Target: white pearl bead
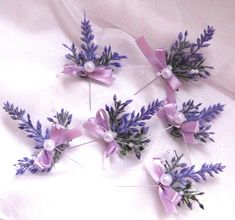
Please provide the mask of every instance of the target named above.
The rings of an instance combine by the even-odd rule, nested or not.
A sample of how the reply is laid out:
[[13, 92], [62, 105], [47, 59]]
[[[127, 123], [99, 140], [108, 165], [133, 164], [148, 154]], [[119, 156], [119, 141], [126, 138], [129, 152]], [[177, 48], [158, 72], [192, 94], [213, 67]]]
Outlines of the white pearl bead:
[[109, 130], [110, 131], [106, 131], [104, 134], [103, 138], [105, 142], [112, 142], [116, 136], [115, 133]]
[[183, 113], [179, 112], [175, 114], [174, 117], [174, 122], [179, 125], [181, 125], [186, 119]]
[[163, 174], [160, 178], [160, 183], [165, 186], [170, 186], [171, 182], [172, 184], [172, 179], [171, 175], [167, 174]]
[[94, 71], [96, 66], [95, 65], [92, 61], [87, 61], [84, 65], [84, 70], [89, 73], [90, 73]]
[[167, 68], [164, 68], [161, 72], [162, 77], [166, 79], [168, 79], [172, 77], [172, 72], [170, 68], [169, 67], [165, 67]]
[[185, 195], [184, 194], [184, 192], [180, 191], [179, 194], [181, 196]]
[[46, 139], [45, 141], [44, 139], [44, 149], [48, 151], [51, 151], [55, 149], [55, 144], [54, 140], [50, 139]]

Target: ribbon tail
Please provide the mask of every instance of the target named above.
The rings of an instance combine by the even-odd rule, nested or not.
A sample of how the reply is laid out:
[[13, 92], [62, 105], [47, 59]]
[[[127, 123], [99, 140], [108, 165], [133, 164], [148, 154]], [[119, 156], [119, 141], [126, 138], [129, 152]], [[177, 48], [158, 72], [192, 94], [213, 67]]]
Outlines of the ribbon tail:
[[110, 166], [111, 168], [110, 163], [111, 165], [110, 160], [110, 155], [107, 155], [107, 153], [108, 152], [104, 151], [102, 164], [102, 168], [105, 170], [110, 170]]
[[166, 83], [165, 87], [166, 97], [167, 103], [176, 103], [176, 97], [175, 90], [174, 90], [170, 87], [168, 83]]
[[103, 127], [107, 130], [109, 129], [108, 122], [109, 121], [108, 116], [105, 110], [103, 109], [99, 109], [96, 114], [96, 120], [99, 125]]
[[80, 74], [83, 69], [83, 67], [73, 64], [65, 64], [62, 73], [69, 75], [76, 76]]
[[142, 52], [143, 54], [151, 65], [154, 67], [157, 72], [159, 71], [161, 71], [159, 70], [163, 68], [163, 62], [162, 64], [158, 58], [155, 53], [156, 53], [149, 45], [146, 40], [142, 35], [141, 37], [140, 37], [136, 39], [136, 43], [139, 48]]
[[117, 151], [119, 146], [116, 141], [111, 141], [113, 142], [108, 143], [104, 151], [103, 160], [103, 169], [108, 170], [110, 169], [110, 160], [111, 156], [115, 154]]
[[39, 168], [43, 170], [44, 169], [50, 168], [52, 165], [55, 152], [53, 151], [47, 151], [43, 149], [38, 155], [34, 162], [35, 165], [39, 167]]
[[186, 144], [196, 144], [197, 143], [195, 137], [194, 138], [194, 133], [190, 133], [181, 131], [184, 141]]
[[172, 214], [176, 214], [177, 212], [177, 207], [176, 209], [177, 204], [181, 201], [181, 196], [176, 191], [171, 188], [165, 188], [163, 189], [159, 187], [159, 193], [161, 201], [164, 207], [166, 212], [170, 215]]
[[111, 141], [113, 142], [108, 143], [105, 150], [107, 156], [110, 156], [117, 152], [119, 146], [116, 141]]
[[99, 68], [98, 67], [95, 71], [89, 74], [88, 73], [88, 77], [97, 81], [105, 84], [109, 86], [112, 85], [113, 82], [115, 78], [113, 77], [112, 73], [112, 69]]
[[162, 121], [167, 122], [167, 120], [165, 112], [163, 108], [159, 109], [159, 111], [157, 113], [157, 117], [161, 119]]
[[184, 143], [191, 144], [195, 144], [197, 143], [194, 135], [195, 134], [198, 132], [199, 128], [199, 122], [197, 121], [189, 121], [191, 122], [186, 122], [182, 124], [181, 128], [181, 132], [184, 140], [186, 142]]
[[104, 127], [98, 124], [97, 123], [96, 118], [91, 118], [87, 120], [83, 125], [84, 128], [87, 129], [87, 130], [95, 135], [97, 135], [99, 137], [103, 137], [104, 133], [107, 130]]
[[166, 59], [166, 51], [164, 49], [160, 48], [156, 49], [155, 50], [155, 54], [156, 56], [159, 60], [162, 65], [161, 64], [161, 68], [163, 68], [167, 66]]
[[64, 142], [72, 140], [80, 136], [81, 136], [81, 132], [79, 128], [76, 127], [76, 128], [71, 129], [65, 133], [64, 138]]
[[181, 84], [178, 78], [177, 78], [173, 73], [171, 78], [167, 80], [167, 82], [172, 90], [178, 90], [180, 88]]
[[55, 141], [56, 146], [58, 146], [62, 144], [75, 138], [76, 138], [81, 135], [81, 132], [79, 128], [74, 128], [70, 130], [66, 130], [63, 126], [59, 125], [54, 125], [51, 130], [50, 137], [52, 139]]
[[151, 159], [147, 159], [144, 164], [146, 169], [155, 182], [158, 183], [160, 180], [161, 175], [164, 173], [164, 167], [161, 162], [161, 159], [155, 158]]

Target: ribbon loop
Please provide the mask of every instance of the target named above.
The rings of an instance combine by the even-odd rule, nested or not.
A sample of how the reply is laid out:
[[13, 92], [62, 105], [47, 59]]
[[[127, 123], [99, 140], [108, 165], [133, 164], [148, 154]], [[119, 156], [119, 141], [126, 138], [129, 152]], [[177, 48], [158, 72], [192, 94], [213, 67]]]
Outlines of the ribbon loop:
[[108, 120], [109, 122], [108, 116], [105, 110], [103, 109], [101, 109], [97, 111], [96, 116], [95, 118], [90, 118], [84, 123], [83, 127], [94, 134], [95, 134], [102, 138], [107, 144], [105, 149], [105, 153], [106, 157], [107, 157], [115, 153], [117, 150], [119, 146], [117, 142], [115, 140], [115, 133], [110, 130]]
[[[195, 136], [194, 135], [198, 132], [199, 128], [199, 122], [197, 121], [185, 121], [186, 119], [181, 117], [183, 119], [178, 118], [176, 122], [176, 117], [174, 117], [178, 115], [181, 116], [182, 113], [177, 112], [177, 108], [176, 104], [172, 103], [168, 103], [170, 104], [166, 104], [158, 111], [157, 116], [162, 120], [169, 123], [174, 126], [180, 129], [180, 131], [183, 137], [185, 143], [190, 144], [195, 144], [196, 142]], [[177, 122], [181, 120], [183, 121], [179, 122]]]
[[65, 64], [64, 67], [64, 71], [63, 69], [62, 73], [70, 75], [84, 77], [88, 77], [92, 79], [110, 86], [113, 82], [115, 78], [113, 77], [111, 68], [103, 67], [95, 67], [94, 71], [90, 72], [87, 72], [84, 68], [84, 67], [76, 65], [77, 64]]
[[177, 213], [177, 209], [176, 208], [177, 204], [181, 201], [182, 197], [179, 194], [179, 193], [174, 190], [170, 185], [170, 183], [167, 185], [162, 184], [161, 180], [164, 175], [171, 175], [165, 173], [165, 169], [163, 160], [160, 158], [153, 158], [151, 159], [150, 159], [145, 162], [145, 166], [147, 170], [155, 182], [159, 185], [158, 189], [160, 198], [163, 205], [165, 209], [168, 214], [172, 214]]
[[80, 136], [81, 134], [80, 129], [78, 128], [74, 128], [70, 130], [68, 130], [62, 126], [57, 124], [53, 124], [51, 128], [50, 134], [49, 136], [50, 138], [45, 140], [44, 143], [44, 147], [38, 155], [34, 162], [39, 168], [43, 169], [47, 169], [51, 167], [52, 166], [56, 147], [67, 142]]
[[180, 81], [178, 79], [172, 72], [171, 67], [167, 65], [167, 61], [166, 52], [164, 49], [157, 49], [154, 51], [147, 42], [143, 36], [135, 40], [138, 46], [148, 61], [153, 67], [157, 73], [160, 72], [160, 75], [165, 79], [166, 83], [166, 93], [168, 101], [170, 101], [175, 103], [176, 102], [175, 95], [175, 91], [178, 90], [181, 85]]

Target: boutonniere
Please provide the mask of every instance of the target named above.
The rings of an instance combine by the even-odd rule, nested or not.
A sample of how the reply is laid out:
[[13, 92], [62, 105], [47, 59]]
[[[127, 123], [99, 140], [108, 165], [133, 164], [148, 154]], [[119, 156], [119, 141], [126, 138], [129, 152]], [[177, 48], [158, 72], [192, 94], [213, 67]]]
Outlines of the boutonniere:
[[3, 107], [3, 108], [10, 116], [13, 120], [20, 121], [19, 125], [19, 129], [24, 130], [29, 138], [32, 138], [35, 142], [34, 148], [36, 149], [31, 158], [25, 157], [19, 160], [15, 165], [17, 169], [16, 175], [24, 174], [27, 170], [32, 173], [43, 172], [49, 172], [57, 161], [60, 159], [62, 153], [70, 146], [69, 142], [81, 135], [80, 129], [76, 127], [70, 130], [68, 127], [72, 120], [72, 115], [68, 112], [63, 109], [59, 112], [52, 118], [48, 118], [48, 120], [52, 125], [43, 132], [42, 126], [39, 120], [36, 124], [37, 125], [33, 125], [30, 114], [26, 114], [25, 110], [19, 108], [8, 102], [6, 102]]
[[[84, 14], [84, 18], [81, 24], [81, 30], [82, 28], [81, 35], [82, 35], [81, 39], [82, 43], [81, 44], [81, 49], [82, 50], [78, 51], [74, 43], [70, 47], [64, 44], [64, 46], [71, 52], [65, 56], [69, 63], [65, 64], [64, 69], [62, 73], [79, 77], [84, 79], [88, 79], [89, 85], [90, 87], [90, 80], [94, 80], [109, 86], [112, 84], [114, 79], [113, 74], [113, 68], [117, 67], [121, 67], [120, 61], [125, 58], [128, 58], [124, 55], [120, 55], [119, 53], [112, 51], [111, 46], [105, 46], [102, 53], [98, 54], [97, 50], [98, 46], [93, 42], [94, 38], [93, 32], [91, 27], [90, 22]], [[91, 95], [89, 91], [89, 96]]]
[[[186, 30], [184, 33], [180, 32], [176, 41], [171, 47], [169, 51], [162, 49], [152, 49], [143, 36], [135, 40], [138, 46], [148, 61], [152, 66], [156, 72], [156, 76], [151, 82], [160, 77], [165, 80], [166, 84], [166, 91], [168, 102], [175, 102], [175, 91], [179, 89], [181, 85], [181, 80], [189, 81], [193, 80], [194, 82], [200, 78], [206, 78], [210, 75], [209, 70], [213, 68], [204, 64], [205, 58], [201, 52], [201, 49], [208, 47], [210, 44], [208, 43], [213, 37], [215, 30], [212, 26], [208, 26], [203, 32], [197, 39], [196, 42], [191, 42], [187, 39], [188, 33]], [[147, 86], [144, 86], [139, 90], [134, 94], [136, 94]]]
[[128, 100], [124, 102], [117, 100], [116, 94], [113, 97], [114, 105], [110, 106], [106, 105], [105, 109], [101, 109], [97, 111], [96, 116], [87, 120], [84, 124], [84, 128], [96, 135], [100, 139], [102, 140], [105, 146], [104, 157], [108, 158], [118, 152], [122, 155], [126, 156], [130, 152], [134, 153], [139, 160], [141, 157], [141, 151], [145, 150], [145, 145], [150, 142], [150, 139], [146, 136], [148, 132], [149, 128], [146, 124], [147, 120], [151, 119], [152, 116], [156, 114], [163, 102], [156, 100], [149, 104], [147, 107], [143, 106], [138, 114], [134, 111], [130, 113], [126, 112], [126, 108], [133, 100]]
[[177, 213], [177, 206], [181, 206], [182, 204], [187, 205], [187, 207], [191, 209], [193, 208], [192, 203], [197, 202], [200, 208], [204, 209], [204, 207], [199, 201], [197, 197], [205, 193], [194, 189], [194, 183], [200, 183], [203, 181], [207, 181], [207, 176], [214, 177], [215, 174], [219, 174], [219, 172], [223, 172], [225, 167], [221, 163], [209, 164], [204, 163], [200, 169], [196, 170], [194, 165], [190, 166], [185, 163], [181, 162], [183, 155], [178, 156], [175, 151], [175, 155], [170, 161], [160, 158], [153, 158], [146, 161], [145, 165], [147, 170], [157, 185], [161, 201], [165, 209], [168, 214], [172, 214]]
[[162, 106], [160, 110], [157, 112], [157, 116], [172, 127], [170, 132], [173, 136], [178, 137], [183, 137], [185, 143], [190, 144], [196, 144], [198, 140], [202, 142], [207, 142], [208, 140], [215, 141], [210, 137], [215, 132], [211, 132], [210, 129], [212, 125], [212, 120], [224, 110], [224, 105], [219, 103], [200, 110], [201, 103], [195, 105], [193, 100], [189, 100], [188, 102], [183, 103], [182, 108], [178, 110], [176, 103], [168, 103]]

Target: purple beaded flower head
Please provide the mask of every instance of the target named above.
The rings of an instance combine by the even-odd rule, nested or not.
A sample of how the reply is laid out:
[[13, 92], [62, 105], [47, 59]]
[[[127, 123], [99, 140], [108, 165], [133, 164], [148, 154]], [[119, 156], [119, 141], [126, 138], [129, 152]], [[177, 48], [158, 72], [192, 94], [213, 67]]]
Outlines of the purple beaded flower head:
[[153, 158], [146, 161], [145, 165], [147, 170], [154, 180], [158, 187], [160, 199], [165, 209], [168, 214], [172, 214], [177, 213], [177, 206], [181, 206], [183, 204], [187, 205], [188, 208], [192, 209], [192, 203], [197, 202], [200, 208], [204, 209], [204, 207], [199, 201], [197, 197], [204, 194], [204, 193], [194, 189], [193, 182], [199, 183], [202, 181], [207, 181], [207, 175], [214, 178], [214, 174], [218, 174], [219, 172], [223, 172], [225, 167], [220, 163], [212, 164], [208, 164], [204, 163], [199, 170], [195, 170], [195, 165], [190, 166], [185, 163], [181, 162], [183, 155], [178, 156], [176, 152], [175, 153], [171, 160], [166, 160], [163, 158]]
[[207, 142], [208, 140], [215, 141], [209, 136], [215, 133], [210, 131], [209, 131], [212, 125], [212, 120], [219, 114], [223, 111], [224, 105], [219, 103], [214, 105], [207, 108], [199, 109], [202, 103], [195, 105], [193, 100], [189, 100], [183, 104], [181, 109], [177, 110], [177, 105], [174, 103], [169, 103], [164, 105], [157, 113], [158, 117], [171, 126], [172, 128], [170, 132], [172, 136], [179, 137], [183, 137], [185, 143], [192, 144], [196, 144], [198, 140], [202, 142]]
[[52, 123], [51, 127], [43, 132], [41, 123], [38, 120], [35, 127], [33, 124], [31, 118], [29, 114], [25, 115], [26, 114], [25, 110], [18, 108], [8, 102], [6, 102], [2, 108], [10, 115], [12, 119], [20, 121], [19, 125], [19, 129], [23, 130], [27, 133], [27, 137], [32, 138], [35, 142], [36, 145], [33, 147], [37, 150], [32, 156], [32, 158], [25, 157], [19, 160], [16, 165], [17, 169], [16, 175], [24, 174], [27, 170], [32, 173], [43, 172], [49, 172], [57, 161], [60, 159], [61, 155], [65, 149], [69, 148], [69, 142], [74, 139], [81, 135], [80, 129], [76, 127], [72, 129], [68, 129], [69, 124], [70, 124], [73, 116], [63, 109], [59, 112], [57, 112], [54, 118], [48, 118], [48, 121]]
[[125, 156], [130, 152], [133, 152], [140, 160], [141, 153], [144, 149], [146, 144], [150, 142], [150, 139], [146, 137], [149, 128], [146, 124], [146, 120], [149, 120], [159, 109], [163, 102], [156, 100], [149, 104], [147, 107], [143, 106], [138, 114], [134, 112], [130, 113], [125, 112], [126, 108], [133, 100], [128, 100], [124, 102], [117, 100], [116, 94], [113, 97], [114, 106], [110, 106], [106, 105], [105, 109], [101, 109], [96, 113], [96, 117], [88, 119], [84, 124], [84, 127], [89, 131], [97, 135], [101, 139], [103, 139], [106, 145], [105, 152], [107, 157], [117, 152]]

